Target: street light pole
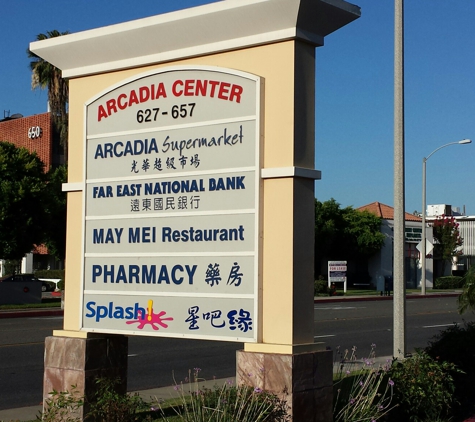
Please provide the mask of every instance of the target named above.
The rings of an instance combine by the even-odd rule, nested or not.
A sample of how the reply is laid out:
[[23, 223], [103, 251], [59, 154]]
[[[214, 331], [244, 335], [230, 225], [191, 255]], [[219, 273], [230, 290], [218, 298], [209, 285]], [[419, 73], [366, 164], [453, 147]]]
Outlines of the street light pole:
[[463, 140], [446, 144], [439, 147], [432, 152], [426, 157], [423, 158], [422, 163], [422, 230], [422, 238], [420, 251], [421, 255], [421, 295], [426, 295], [426, 254], [427, 256], [426, 247], [426, 181], [426, 162], [434, 153], [443, 148], [451, 145], [462, 144], [470, 144], [472, 141], [469, 139], [463, 139]]
[[422, 165], [422, 221], [422, 233], [421, 237], [422, 243], [420, 250], [421, 256], [421, 294], [426, 296], [426, 254], [427, 256], [426, 247], [426, 185], [426, 164], [427, 158], [423, 156]]

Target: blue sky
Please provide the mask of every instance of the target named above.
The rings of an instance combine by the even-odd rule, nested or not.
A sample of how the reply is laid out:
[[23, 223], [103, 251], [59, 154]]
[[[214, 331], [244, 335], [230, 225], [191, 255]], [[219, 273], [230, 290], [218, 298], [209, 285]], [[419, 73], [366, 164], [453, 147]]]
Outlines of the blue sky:
[[[323, 171], [322, 180], [316, 183], [316, 197], [322, 201], [334, 198], [343, 206], [350, 205], [356, 207], [377, 201], [393, 206], [393, 114], [394, 0], [353, 0], [363, 10], [361, 18], [327, 37], [324, 46], [317, 49], [316, 135], [316, 168]], [[427, 162], [427, 204], [449, 204], [466, 209], [466, 214], [475, 215], [475, 196], [473, 192], [475, 145], [474, 121], [475, 113], [475, 40], [473, 29], [475, 14], [475, 0], [405, 0], [405, 81], [406, 211], [421, 210], [422, 158], [440, 146], [466, 138], [474, 138], [474, 144], [449, 146], [434, 154]], [[1, 65], [0, 70], [0, 120], [6, 111], [28, 115], [46, 112], [47, 92], [31, 90], [29, 64], [26, 51], [30, 42], [36, 39], [37, 34], [52, 30], [76, 32], [212, 2], [203, 0], [142, 0], [135, 2], [128, 0], [41, 0], [0, 0]]]

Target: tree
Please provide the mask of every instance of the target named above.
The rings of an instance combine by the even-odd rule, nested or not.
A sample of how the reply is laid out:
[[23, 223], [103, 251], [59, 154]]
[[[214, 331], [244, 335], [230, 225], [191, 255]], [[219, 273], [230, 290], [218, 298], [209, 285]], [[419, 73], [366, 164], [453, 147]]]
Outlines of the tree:
[[45, 197], [46, 177], [44, 170], [44, 165], [35, 152], [31, 153], [25, 148], [18, 148], [13, 144], [6, 142], [0, 142], [0, 258], [14, 260], [19, 259], [32, 250], [35, 244], [41, 244], [44, 238], [44, 225], [46, 216], [43, 202]]
[[347, 236], [349, 236], [351, 244], [354, 250], [353, 256], [361, 259], [369, 258], [380, 250], [384, 243], [385, 237], [381, 230], [382, 219], [367, 210], [361, 211], [355, 210], [351, 208], [346, 208], [345, 219], [347, 223], [346, 232]]
[[377, 216], [367, 211], [358, 211], [351, 207], [341, 208], [339, 204], [333, 198], [328, 201], [322, 202], [315, 200], [315, 264], [316, 276], [320, 271], [320, 267], [322, 260], [337, 260], [344, 259], [348, 260], [352, 259], [365, 260], [380, 250], [384, 243], [385, 237], [380, 231], [382, 219]]
[[453, 216], [448, 216], [442, 215], [435, 220], [432, 224], [433, 230], [433, 236], [435, 241], [434, 248], [434, 259], [440, 260], [442, 264], [442, 274], [444, 274], [446, 265], [448, 262], [452, 262], [453, 257], [461, 255], [463, 253], [461, 248], [463, 244], [463, 239], [460, 235], [459, 229], [459, 225]]
[[333, 199], [323, 202], [315, 200], [315, 246], [316, 268], [319, 268], [320, 262], [325, 256], [331, 258], [337, 258], [342, 247], [342, 242], [344, 242], [344, 229], [346, 225], [343, 214], [339, 204]]
[[[30, 63], [30, 68], [32, 72], [32, 88], [35, 89], [39, 88], [48, 90], [48, 101], [52, 116], [55, 129], [59, 134], [60, 143], [63, 148], [65, 161], [67, 162], [68, 154], [68, 114], [67, 116], [68, 105], [69, 89], [67, 80], [63, 79], [61, 75], [61, 70], [41, 58], [29, 50], [27, 50], [28, 57], [33, 60]], [[61, 32], [54, 30], [46, 33], [37, 35], [36, 41], [39, 41], [69, 34], [69, 32]]]
[[47, 183], [45, 191], [45, 205], [46, 209], [45, 230], [45, 238], [44, 242], [48, 249], [48, 253], [59, 260], [65, 260], [66, 240], [66, 193], [62, 191], [62, 184], [67, 181], [67, 167], [63, 165], [49, 171], [47, 175]]

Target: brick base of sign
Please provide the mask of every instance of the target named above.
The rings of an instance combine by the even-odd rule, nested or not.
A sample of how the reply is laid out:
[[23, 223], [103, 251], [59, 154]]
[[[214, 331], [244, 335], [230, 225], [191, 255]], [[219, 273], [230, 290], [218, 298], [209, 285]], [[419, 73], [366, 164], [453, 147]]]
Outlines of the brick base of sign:
[[243, 384], [269, 391], [286, 400], [293, 422], [333, 422], [332, 406], [333, 396], [333, 356], [331, 351], [321, 351], [288, 355], [237, 351], [237, 370], [236, 380], [238, 384]]
[[127, 370], [128, 338], [124, 336], [106, 335], [108, 336], [84, 339], [80, 338], [56, 337], [47, 337], [45, 343], [45, 359], [43, 393], [43, 402], [52, 397], [49, 393], [55, 390], [59, 392], [72, 391], [74, 385], [78, 395], [86, 398], [86, 403], [75, 416], [83, 419], [91, 407], [89, 402], [93, 400], [97, 387], [96, 381], [100, 378], [116, 379], [120, 377], [121, 383], [117, 386], [117, 392], [126, 393], [127, 389]]

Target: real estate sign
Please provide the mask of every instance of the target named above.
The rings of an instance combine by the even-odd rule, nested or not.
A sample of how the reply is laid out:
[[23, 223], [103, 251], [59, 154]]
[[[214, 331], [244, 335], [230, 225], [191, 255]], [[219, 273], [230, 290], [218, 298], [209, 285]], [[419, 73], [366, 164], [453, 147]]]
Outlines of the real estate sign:
[[343, 282], [347, 280], [346, 271], [347, 273], [347, 261], [329, 261], [328, 263], [328, 267], [329, 281], [334, 282]]
[[86, 104], [85, 188], [82, 329], [89, 331], [144, 335], [249, 341], [257, 341], [259, 244], [260, 154], [260, 81], [258, 77], [226, 69], [197, 67], [173, 67], [143, 74], [112, 87]]
[[340, 282], [344, 282], [344, 293], [347, 289], [347, 261], [328, 261], [328, 287], [330, 287], [332, 283]]

